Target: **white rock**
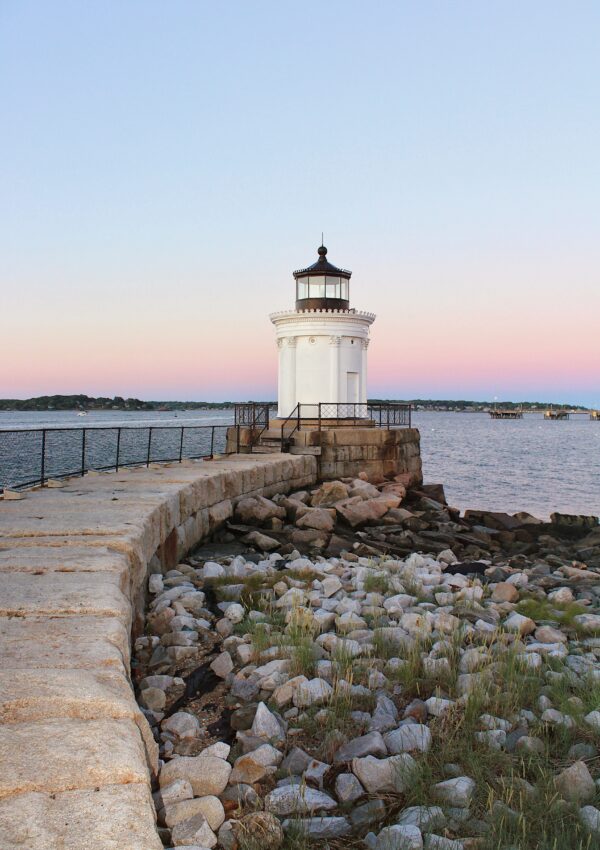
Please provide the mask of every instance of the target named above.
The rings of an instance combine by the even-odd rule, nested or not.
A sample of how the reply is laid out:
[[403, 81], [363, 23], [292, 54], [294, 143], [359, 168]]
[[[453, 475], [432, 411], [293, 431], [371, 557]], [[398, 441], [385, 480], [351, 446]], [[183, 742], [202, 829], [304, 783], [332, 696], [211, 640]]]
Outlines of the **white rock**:
[[251, 729], [252, 736], [263, 738], [267, 740], [284, 741], [285, 737], [284, 733], [277, 719], [269, 710], [264, 702], [260, 702], [257, 709]]
[[225, 651], [218, 655], [211, 664], [210, 667], [218, 677], [225, 679], [227, 676], [234, 668], [233, 662], [229, 652]]
[[463, 776], [451, 779], [435, 784], [431, 789], [434, 797], [444, 803], [453, 807], [462, 808], [467, 808], [470, 804], [476, 785], [473, 779]]
[[243, 606], [237, 603], [232, 603], [225, 609], [224, 613], [225, 617], [233, 623], [239, 623], [244, 619], [245, 613]]
[[425, 702], [428, 713], [433, 716], [440, 716], [443, 714], [454, 705], [454, 701], [445, 699], [438, 697], [430, 697]]
[[442, 809], [437, 806], [414, 806], [403, 810], [397, 818], [397, 824], [412, 825], [419, 827], [423, 832], [428, 832], [445, 826], [446, 818]]
[[394, 754], [413, 751], [426, 752], [430, 749], [432, 740], [431, 732], [427, 726], [420, 724], [411, 724], [403, 725], [392, 731], [385, 734], [384, 740], [389, 753]]
[[224, 742], [218, 742], [209, 746], [202, 751], [201, 755], [206, 756], [210, 756], [226, 760], [229, 756], [231, 748], [229, 745]]
[[581, 822], [589, 831], [598, 836], [600, 836], [600, 810], [590, 805], [588, 805], [581, 808], [579, 812], [579, 817]]
[[401, 793], [409, 786], [412, 777], [416, 768], [416, 763], [410, 755], [404, 753], [383, 759], [378, 759], [372, 756], [368, 756], [364, 758], [355, 758], [352, 762], [352, 771], [369, 793], [374, 793], [387, 791]]
[[288, 785], [275, 788], [265, 798], [265, 810], [280, 816], [309, 813], [317, 811], [330, 811], [337, 808], [337, 802], [327, 794], [304, 785]]
[[336, 776], [335, 787], [335, 793], [341, 803], [346, 803], [353, 802], [364, 796], [365, 792], [361, 784], [355, 776], [351, 773], [343, 773]]
[[162, 592], [164, 588], [163, 576], [160, 574], [151, 574], [148, 579], [148, 588], [150, 593], [157, 594]]
[[200, 732], [200, 725], [198, 720], [195, 716], [185, 712], [178, 712], [162, 722], [161, 729], [169, 732], [178, 738], [184, 739], [189, 738], [194, 738], [198, 736]]
[[416, 826], [395, 824], [384, 828], [378, 835], [374, 846], [374, 850], [422, 850], [423, 846], [423, 841], [421, 832]]
[[585, 715], [584, 720], [587, 724], [589, 726], [596, 731], [600, 733], [600, 711], [594, 710]]

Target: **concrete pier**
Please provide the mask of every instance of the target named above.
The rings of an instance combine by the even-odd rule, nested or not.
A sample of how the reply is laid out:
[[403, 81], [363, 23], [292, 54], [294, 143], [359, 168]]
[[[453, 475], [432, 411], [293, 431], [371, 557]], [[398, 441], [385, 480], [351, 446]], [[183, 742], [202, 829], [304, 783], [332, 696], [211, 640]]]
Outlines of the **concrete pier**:
[[30, 491], [21, 501], [0, 501], [0, 847], [20, 850], [163, 850], [156, 830], [150, 789], [157, 766], [157, 748], [147, 723], [136, 702], [130, 680], [131, 637], [142, 630], [147, 565], [155, 555], [166, 570], [174, 566], [187, 551], [231, 516], [237, 499], [249, 495], [271, 495], [313, 485], [318, 464], [313, 456], [276, 455], [231, 456], [221, 461], [183, 463], [93, 475], [67, 480], [61, 488]]

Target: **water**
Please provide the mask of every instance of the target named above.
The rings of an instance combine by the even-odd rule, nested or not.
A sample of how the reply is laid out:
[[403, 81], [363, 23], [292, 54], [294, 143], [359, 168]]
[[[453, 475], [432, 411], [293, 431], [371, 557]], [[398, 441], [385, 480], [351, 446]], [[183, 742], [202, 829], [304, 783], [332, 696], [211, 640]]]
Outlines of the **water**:
[[[444, 483], [449, 502], [462, 509], [475, 508], [513, 512], [524, 510], [545, 519], [554, 510], [568, 513], [600, 514], [600, 423], [579, 414], [566, 421], [544, 421], [542, 414], [526, 414], [522, 420], [496, 421], [481, 413], [418, 412], [413, 414], [413, 424], [420, 429], [425, 481]], [[0, 429], [13, 428], [126, 426], [195, 425], [224, 426], [233, 422], [233, 410], [194, 410], [171, 413], [110, 411], [90, 413], [83, 418], [72, 412], [0, 412]], [[35, 465], [35, 451], [23, 446], [18, 453], [8, 447], [0, 434], [0, 484], [13, 483], [16, 466], [22, 473]], [[114, 432], [99, 432], [86, 457], [90, 467], [111, 463], [114, 456]], [[189, 432], [183, 454], [207, 453], [211, 431]], [[154, 431], [152, 448], [165, 457], [176, 456], [179, 448], [177, 432], [162, 438]], [[139, 433], [137, 443], [125, 439], [120, 451], [133, 461], [147, 446], [147, 430]], [[63, 462], [78, 465], [81, 461], [81, 440], [79, 434], [73, 434]], [[225, 428], [215, 431], [215, 452], [223, 449]], [[59, 474], [59, 467], [49, 470], [49, 474]], [[13, 479], [9, 481], [7, 475], [9, 465]]]

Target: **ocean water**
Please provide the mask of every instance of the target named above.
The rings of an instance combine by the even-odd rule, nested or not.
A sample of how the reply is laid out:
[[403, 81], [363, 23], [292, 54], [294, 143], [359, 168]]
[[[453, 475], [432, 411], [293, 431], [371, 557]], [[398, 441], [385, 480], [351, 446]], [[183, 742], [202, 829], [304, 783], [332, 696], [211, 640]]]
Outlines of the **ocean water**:
[[[497, 421], [482, 413], [415, 412], [412, 423], [420, 430], [425, 482], [444, 483], [449, 502], [462, 509], [473, 508], [514, 512], [523, 510], [545, 519], [553, 511], [600, 515], [600, 422], [591, 420], [585, 415], [575, 415], [565, 421], [544, 421], [542, 414], [526, 414], [522, 420]], [[0, 412], [0, 487], [36, 476], [33, 470], [40, 467], [35, 444], [15, 440], [2, 433], [2, 429], [109, 427], [138, 425], [147, 427], [208, 425], [225, 426], [233, 422], [233, 410], [195, 410], [172, 413], [107, 411], [90, 413], [83, 418], [72, 412]], [[48, 444], [51, 453], [62, 446], [63, 457], [53, 468], [51, 463], [47, 474], [56, 474], [81, 464], [81, 434], [69, 432], [67, 436], [55, 434]], [[88, 434], [86, 463], [94, 467], [114, 462], [115, 432], [92, 435]], [[179, 454], [178, 432], [155, 432], [153, 436], [153, 456], [174, 457]], [[134, 460], [146, 450], [147, 431], [123, 433], [121, 451], [123, 458]], [[184, 454], [208, 453], [210, 430], [186, 432]], [[223, 450], [225, 429], [218, 426], [215, 430], [215, 451]]]

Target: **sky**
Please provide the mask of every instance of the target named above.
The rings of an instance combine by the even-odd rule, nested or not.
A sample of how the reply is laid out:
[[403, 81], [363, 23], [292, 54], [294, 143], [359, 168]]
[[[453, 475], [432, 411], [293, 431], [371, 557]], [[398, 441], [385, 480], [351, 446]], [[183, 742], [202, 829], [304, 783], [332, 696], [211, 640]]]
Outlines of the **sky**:
[[529, 0], [430, 2], [327, 0], [318, 2], [105, 0], [101, 2], [0, 0], [0, 398], [65, 393], [185, 400], [268, 399], [276, 396], [277, 352], [268, 313], [294, 306], [293, 270], [314, 262], [323, 231], [331, 262], [352, 270], [351, 306], [377, 313], [369, 349], [369, 397], [539, 400], [600, 405], [600, 3]]

